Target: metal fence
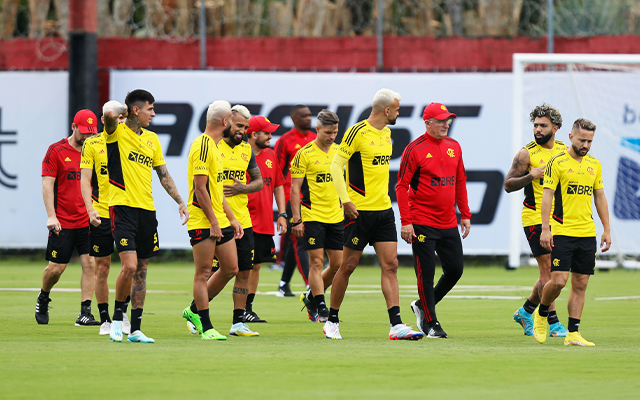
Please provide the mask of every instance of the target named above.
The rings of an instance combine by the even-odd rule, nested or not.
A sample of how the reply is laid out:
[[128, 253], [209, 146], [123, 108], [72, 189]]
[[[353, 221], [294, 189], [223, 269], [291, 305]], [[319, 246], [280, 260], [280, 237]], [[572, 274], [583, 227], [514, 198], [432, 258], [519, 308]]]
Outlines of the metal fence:
[[[486, 37], [491, 36], [505, 37], [522, 36], [538, 37], [547, 34], [548, 0], [97, 0], [99, 36], [182, 38], [188, 40], [200, 34], [199, 26], [201, 1], [206, 11], [206, 35], [210, 37], [237, 36], [319, 37], [365, 35], [376, 35], [378, 28], [379, 4], [382, 4], [382, 34], [389, 35]], [[555, 0], [552, 10], [553, 31], [556, 36], [582, 36], [628, 34], [640, 34], [640, 0]], [[68, 36], [68, 0], [0, 0], [0, 38], [62, 36]]]

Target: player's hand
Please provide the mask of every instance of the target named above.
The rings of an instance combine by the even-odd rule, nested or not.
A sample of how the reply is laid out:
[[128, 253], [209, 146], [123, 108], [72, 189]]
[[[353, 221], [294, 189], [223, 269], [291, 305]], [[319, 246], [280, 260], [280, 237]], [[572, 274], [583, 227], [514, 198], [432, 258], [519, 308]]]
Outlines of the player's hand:
[[228, 197], [244, 193], [244, 189], [246, 185], [245, 185], [239, 180], [235, 177], [230, 177], [234, 180], [234, 184], [230, 185], [223, 185], [223, 192], [225, 197]]
[[347, 217], [353, 220], [357, 219], [358, 215], [359, 215], [355, 205], [351, 202], [345, 202], [347, 203], [343, 203], [343, 207], [344, 213]]
[[287, 233], [287, 221], [283, 216], [279, 216], [277, 220], [277, 229], [279, 233], [280, 237], [281, 236]]
[[402, 225], [401, 230], [401, 238], [406, 242], [409, 244], [413, 243], [413, 242], [416, 237], [414, 230], [413, 224], [408, 224], [406, 225]]
[[216, 224], [211, 224], [210, 229], [210, 238], [212, 238], [218, 242], [222, 239], [223, 235], [221, 231], [221, 229], [219, 225], [216, 220]]
[[549, 251], [552, 251], [553, 246], [554, 246], [553, 242], [553, 238], [549, 229], [542, 229], [542, 231], [540, 237], [540, 245], [544, 248]]
[[460, 223], [462, 235], [462, 238], [465, 239], [468, 235], [470, 231], [471, 223], [470, 224], [470, 219], [461, 219]]
[[609, 250], [612, 243], [610, 233], [606, 232], [602, 234], [601, 239], [600, 246], [601, 250], [603, 253]]
[[115, 100], [111, 100], [103, 105], [104, 114], [105, 118], [117, 119], [121, 116], [125, 118], [128, 116], [128, 111], [126, 106]]
[[58, 217], [52, 216], [54, 217], [49, 217], [47, 220], [47, 229], [51, 232], [55, 233], [57, 236], [61, 230], [61, 226], [57, 218]]
[[303, 238], [304, 236], [304, 232], [305, 228], [304, 227], [304, 223], [301, 223], [297, 225], [292, 227], [292, 234], [298, 238]]
[[87, 210], [89, 218], [89, 221], [91, 225], [97, 227], [101, 224], [101, 220], [98, 213], [95, 209], [91, 208], [92, 209]]
[[546, 169], [546, 165], [543, 165], [543, 166], [536, 168], [532, 168], [530, 171], [530, 173], [534, 179], [538, 179], [543, 178], [545, 169]]
[[184, 225], [188, 222], [189, 218], [189, 213], [188, 209], [184, 203], [180, 203], [179, 206], [179, 214], [181, 219], [184, 219], [182, 225]]
[[237, 220], [232, 220], [234, 221], [230, 221], [230, 223], [234, 230], [234, 239], [240, 239], [243, 237], [244, 233], [243, 229]]

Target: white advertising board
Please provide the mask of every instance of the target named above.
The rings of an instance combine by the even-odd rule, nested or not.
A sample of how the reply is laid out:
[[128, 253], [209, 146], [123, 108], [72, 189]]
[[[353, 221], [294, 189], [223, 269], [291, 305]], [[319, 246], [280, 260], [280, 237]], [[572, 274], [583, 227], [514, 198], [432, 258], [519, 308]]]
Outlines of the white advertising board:
[[41, 170], [42, 161], [49, 145], [69, 135], [72, 129], [68, 123], [68, 72], [0, 72], [0, 248], [45, 248], [47, 241], [46, 212], [43, 204]]
[[[267, 116], [271, 121], [283, 125], [272, 141], [273, 146], [279, 135], [293, 127], [288, 110], [295, 104], [307, 104], [314, 114], [324, 107], [337, 113], [341, 120], [340, 132], [368, 115], [373, 96], [378, 89], [387, 87], [399, 92], [402, 96], [400, 116], [392, 130], [394, 152], [390, 165], [392, 190], [395, 184], [402, 151], [408, 143], [424, 133], [422, 111], [429, 102], [442, 102], [458, 115], [450, 134], [460, 142], [468, 175], [469, 202], [473, 215], [471, 233], [463, 242], [465, 254], [506, 254], [508, 250], [508, 206], [502, 184], [512, 160], [510, 134], [511, 74], [389, 74], [242, 72], [203, 71], [113, 71], [110, 78], [111, 98], [123, 102], [127, 92], [141, 87], [154, 95], [157, 115], [149, 129], [158, 133], [169, 169], [183, 197], [187, 196], [187, 157], [190, 144], [203, 130], [206, 107], [215, 99], [225, 99], [234, 104], [244, 104], [255, 114]], [[187, 230], [180, 225], [175, 204], [154, 178], [154, 197], [158, 213], [160, 242], [163, 248], [189, 248]], [[399, 254], [411, 254], [410, 246], [399, 238]], [[399, 232], [399, 213], [394, 203]]]

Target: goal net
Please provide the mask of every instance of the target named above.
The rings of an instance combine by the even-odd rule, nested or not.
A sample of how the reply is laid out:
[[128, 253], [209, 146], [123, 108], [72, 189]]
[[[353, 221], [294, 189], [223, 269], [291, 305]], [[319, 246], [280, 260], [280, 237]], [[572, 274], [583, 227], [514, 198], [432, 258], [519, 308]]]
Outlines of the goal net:
[[[608, 253], [597, 252], [597, 268], [617, 267], [638, 268], [636, 257], [640, 254], [640, 55], [572, 54], [513, 54], [514, 90], [513, 94], [512, 139], [513, 154], [533, 139], [533, 129], [528, 115], [534, 107], [544, 102], [555, 106], [562, 114], [563, 124], [555, 138], [569, 144], [568, 135], [575, 120], [579, 118], [587, 118], [597, 126], [590, 154], [599, 159], [603, 167], [603, 177], [608, 204], [613, 246]], [[530, 255], [529, 247], [522, 233], [521, 216], [523, 195], [521, 191], [511, 195], [511, 225], [509, 267], [519, 267], [523, 256]], [[603, 230], [594, 205], [593, 212], [599, 242]]]

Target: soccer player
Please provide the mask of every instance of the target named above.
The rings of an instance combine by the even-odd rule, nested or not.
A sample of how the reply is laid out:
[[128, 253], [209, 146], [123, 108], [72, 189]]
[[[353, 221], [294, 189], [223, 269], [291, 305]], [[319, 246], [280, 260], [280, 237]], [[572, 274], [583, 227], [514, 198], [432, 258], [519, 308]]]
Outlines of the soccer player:
[[89, 222], [80, 189], [80, 169], [81, 151], [84, 141], [89, 137], [97, 133], [97, 119], [93, 112], [85, 109], [77, 112], [71, 125], [72, 135], [50, 145], [42, 163], [42, 175], [43, 197], [48, 218], [47, 227], [49, 234], [45, 259], [49, 262], [43, 273], [43, 280], [40, 294], [38, 295], [35, 312], [35, 317], [38, 324], [48, 324], [49, 314], [50, 291], [57, 282], [69, 263], [74, 247], [78, 252], [82, 269], [81, 286], [81, 311], [76, 321], [75, 326], [88, 326], [101, 325], [91, 313], [91, 300], [93, 295], [95, 280], [95, 261], [89, 254]]
[[[238, 257], [235, 239], [242, 239], [243, 229], [235, 217], [225, 199], [223, 192], [224, 170], [222, 157], [219, 149], [225, 127], [231, 123], [232, 112], [230, 104], [223, 100], [217, 100], [210, 104], [207, 111], [205, 132], [194, 140], [190, 149], [188, 169], [190, 218], [187, 225], [193, 252], [195, 266], [194, 285], [194, 302], [183, 310], [183, 317], [194, 326], [203, 340], [226, 340], [226, 336], [222, 335], [214, 328], [210, 319], [209, 304], [238, 272]], [[212, 275], [210, 274], [215, 255], [219, 261], [220, 268]], [[229, 333], [235, 335], [235, 324]]]
[[[420, 331], [430, 338], [448, 338], [436, 316], [435, 307], [455, 285], [463, 274], [463, 253], [461, 240], [457, 228], [456, 204], [461, 214], [460, 224], [463, 239], [469, 234], [471, 216], [468, 204], [466, 185], [466, 172], [463, 161], [461, 147], [457, 141], [447, 136], [456, 115], [448, 111], [446, 106], [440, 103], [431, 103], [424, 109], [423, 118], [427, 132], [409, 144], [403, 151], [396, 189], [398, 205], [401, 216], [401, 237], [412, 246], [419, 298], [411, 303]], [[435, 258], [436, 251], [441, 260], [443, 273], [434, 288]]]
[[259, 273], [262, 262], [274, 261], [276, 257], [275, 245], [273, 239], [274, 232], [273, 215], [273, 199], [275, 198], [279, 214], [277, 220], [279, 234], [284, 235], [287, 231], [287, 217], [285, 210], [284, 178], [278, 164], [278, 160], [274, 151], [270, 149], [270, 141], [273, 132], [279, 128], [279, 124], [273, 124], [266, 118], [262, 116], [252, 116], [247, 133], [248, 137], [248, 142], [251, 146], [263, 180], [263, 190], [249, 194], [248, 206], [252, 222], [255, 247], [253, 259], [253, 268], [250, 274], [249, 285], [249, 291], [245, 308], [244, 322], [268, 322], [258, 316], [253, 309], [253, 304], [259, 281]]
[[[82, 196], [89, 216], [90, 228], [90, 256], [94, 257], [96, 266], [96, 275], [95, 292], [101, 323], [99, 334], [107, 336], [110, 332], [111, 320], [108, 309], [108, 285], [107, 281], [109, 273], [114, 244], [110, 221], [108, 204], [110, 188], [107, 165], [107, 148], [105, 142], [106, 133], [102, 133], [88, 138], [83, 145], [81, 163], [81, 186]], [[130, 299], [128, 295], [123, 310], [123, 333], [130, 334], [130, 323], [126, 315], [126, 311]], [[103, 107], [103, 113], [109, 108], [115, 106], [117, 102], [107, 102]], [[123, 123], [126, 119], [122, 116], [118, 116], [118, 123]], [[101, 120], [104, 124], [104, 115]]]
[[[298, 151], [291, 164], [291, 202], [293, 222], [293, 233], [298, 238], [304, 238], [310, 261], [309, 278], [310, 290], [305, 294], [301, 294], [301, 300], [306, 306], [310, 320], [325, 323], [329, 315], [329, 310], [326, 306], [324, 292], [331, 284], [342, 261], [343, 215], [339, 197], [332, 182], [330, 166], [338, 147], [334, 142], [338, 132], [339, 119], [335, 113], [325, 109], [318, 114], [316, 127], [317, 137]], [[323, 272], [325, 250], [329, 259], [329, 267]]]
[[237, 254], [239, 271], [235, 278], [233, 293], [234, 308], [233, 313], [233, 325], [231, 329], [231, 335], [240, 336], [256, 336], [258, 332], [253, 332], [244, 322], [244, 315], [249, 286], [249, 277], [253, 268], [254, 238], [251, 218], [248, 208], [248, 193], [253, 193], [261, 190], [263, 186], [263, 180], [251, 146], [243, 140], [248, 129], [251, 116], [249, 111], [245, 106], [237, 105], [231, 108], [232, 118], [223, 133], [224, 138], [218, 144], [224, 168], [224, 174], [223, 189], [226, 200], [231, 210], [243, 228], [244, 234], [241, 239], [236, 239]]
[[[151, 168], [155, 170], [164, 189], [177, 202], [179, 216], [184, 219], [183, 225], [189, 220], [189, 213], [166, 166], [160, 143], [156, 134], [145, 129], [155, 115], [154, 108], [154, 97], [148, 91], [137, 89], [128, 93], [125, 99], [125, 107], [116, 102], [104, 112], [109, 181], [111, 185], [109, 192], [110, 217], [113, 237], [123, 266], [116, 280], [114, 313], [109, 337], [116, 342], [123, 341], [123, 318], [125, 299], [131, 294], [131, 326], [127, 341], [139, 343], [153, 343], [154, 339], [146, 336], [140, 329], [146, 293], [146, 280], [149, 259], [159, 251], [159, 241], [157, 231], [157, 222], [152, 192], [152, 179]], [[118, 116], [126, 117], [125, 123], [118, 124]]]
[[[392, 152], [391, 132], [387, 125], [394, 125], [399, 114], [401, 95], [389, 89], [381, 89], [374, 95], [371, 114], [368, 119], [358, 122], [347, 130], [332, 162], [331, 175], [335, 186], [343, 205], [344, 213], [343, 260], [339, 269], [334, 278], [331, 296], [329, 320], [325, 323], [323, 330], [328, 339], [342, 339], [339, 329], [339, 319], [338, 312], [344, 297], [350, 276], [356, 268], [365, 246], [370, 243], [375, 249], [381, 268], [381, 287], [385, 298], [391, 326], [389, 336], [391, 340], [414, 340], [423, 338], [423, 334], [412, 330], [401, 321], [397, 275], [398, 262], [397, 257], [397, 236], [394, 215], [388, 193], [389, 175], [389, 163]], [[346, 164], [346, 183], [343, 174], [343, 168]]]
[[566, 284], [571, 271], [571, 291], [568, 302], [568, 332], [564, 341], [564, 345], [587, 346], [595, 346], [595, 344], [584, 339], [578, 330], [585, 299], [585, 294], [589, 278], [594, 273], [597, 245], [595, 223], [592, 217], [592, 197], [604, 229], [600, 242], [601, 252], [606, 252], [611, 246], [608, 205], [604, 190], [601, 164], [597, 159], [587, 154], [591, 147], [596, 127], [591, 121], [581, 118], [575, 121], [569, 136], [571, 144], [568, 150], [551, 158], [545, 169], [544, 180], [544, 190], [541, 207], [542, 217], [542, 231], [540, 237], [540, 244], [552, 253], [551, 279], [543, 288], [540, 305], [534, 315], [534, 337], [540, 343], [544, 343], [549, 333], [548, 318], [550, 306], [559, 295]]
[[[284, 188], [287, 205], [286, 212], [289, 217], [292, 213], [290, 199], [291, 178], [290, 171], [291, 162], [296, 154], [301, 148], [315, 139], [317, 135], [311, 130], [312, 115], [310, 109], [304, 105], [298, 104], [291, 108], [290, 115], [295, 127], [281, 136], [276, 143], [274, 150], [278, 158], [278, 163], [285, 178]], [[277, 294], [278, 297], [289, 297], [294, 296], [290, 289], [290, 282], [296, 266], [301, 274], [306, 285], [308, 285], [309, 261], [303, 238], [297, 238], [292, 233], [281, 240], [284, 263], [282, 275]]]
[[[544, 285], [548, 282], [551, 276], [551, 253], [540, 245], [541, 221], [540, 205], [542, 201], [544, 169], [550, 158], [566, 150], [566, 146], [563, 142], [555, 140], [555, 134], [562, 125], [562, 118], [560, 112], [552, 106], [544, 103], [531, 110], [530, 120], [533, 124], [534, 140], [521, 149], [516, 155], [511, 168], [507, 175], [504, 185], [505, 190], [509, 193], [524, 188], [524, 197], [522, 215], [522, 221], [524, 232], [533, 255], [538, 263], [540, 273], [538, 279], [534, 285], [532, 292], [522, 307], [515, 311], [512, 318], [524, 328], [524, 335], [533, 336], [533, 312], [539, 304]], [[550, 335], [556, 337], [566, 337], [567, 330], [558, 319], [555, 308], [555, 303], [551, 303], [549, 312]]]

